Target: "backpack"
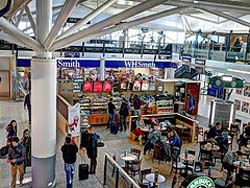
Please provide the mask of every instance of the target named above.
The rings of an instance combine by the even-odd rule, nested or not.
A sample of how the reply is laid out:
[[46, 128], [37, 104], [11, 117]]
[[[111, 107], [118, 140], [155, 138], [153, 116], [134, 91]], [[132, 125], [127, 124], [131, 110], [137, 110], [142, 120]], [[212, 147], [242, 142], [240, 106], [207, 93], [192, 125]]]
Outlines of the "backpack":
[[6, 158], [9, 150], [9, 146], [3, 146], [0, 150], [0, 159], [2, 159]]

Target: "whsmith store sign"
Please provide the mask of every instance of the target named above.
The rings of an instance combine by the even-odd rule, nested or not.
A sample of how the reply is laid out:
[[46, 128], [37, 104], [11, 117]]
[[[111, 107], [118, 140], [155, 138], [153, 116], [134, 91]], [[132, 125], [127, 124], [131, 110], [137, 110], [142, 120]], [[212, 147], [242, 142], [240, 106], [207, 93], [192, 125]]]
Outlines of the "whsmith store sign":
[[[136, 60], [105, 60], [105, 67], [108, 68], [117, 68], [121, 67], [130, 68], [177, 68], [177, 64], [170, 61], [156, 61]], [[72, 68], [91, 67], [100, 67], [100, 60], [86, 59], [78, 59], [74, 58], [70, 59], [63, 58], [65, 59], [58, 59], [56, 60], [58, 69], [59, 68]], [[30, 67], [31, 65], [31, 60], [29, 59], [18, 59], [17, 62], [17, 67]]]

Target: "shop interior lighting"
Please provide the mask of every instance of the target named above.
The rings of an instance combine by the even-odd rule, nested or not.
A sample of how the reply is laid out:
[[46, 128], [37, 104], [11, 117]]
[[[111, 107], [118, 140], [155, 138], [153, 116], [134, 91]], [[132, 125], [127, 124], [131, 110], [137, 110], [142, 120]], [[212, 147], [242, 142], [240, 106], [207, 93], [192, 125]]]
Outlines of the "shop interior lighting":
[[246, 71], [238, 70], [231, 69], [227, 69], [227, 71], [229, 71], [239, 73], [246, 74], [250, 74], [250, 71]]
[[230, 75], [223, 75], [222, 78], [223, 81], [227, 82], [231, 82], [233, 79], [234, 78]]

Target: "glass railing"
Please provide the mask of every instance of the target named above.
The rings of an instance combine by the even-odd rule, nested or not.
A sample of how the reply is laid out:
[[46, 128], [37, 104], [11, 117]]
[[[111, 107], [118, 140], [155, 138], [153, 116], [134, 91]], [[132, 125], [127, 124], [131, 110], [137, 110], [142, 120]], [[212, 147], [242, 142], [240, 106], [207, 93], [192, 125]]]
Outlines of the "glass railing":
[[104, 187], [109, 188], [140, 188], [140, 186], [125, 172], [109, 154], [105, 153], [104, 160], [104, 181], [103, 183]]
[[246, 46], [239, 47], [222, 45], [211, 45], [207, 44], [197, 45], [191, 44], [193, 45], [187, 44], [185, 44], [183, 50], [183, 54], [188, 54], [195, 58], [210, 59], [208, 60], [222, 61], [236, 63], [236, 62], [249, 63], [250, 61], [250, 49], [248, 49], [248, 51]]

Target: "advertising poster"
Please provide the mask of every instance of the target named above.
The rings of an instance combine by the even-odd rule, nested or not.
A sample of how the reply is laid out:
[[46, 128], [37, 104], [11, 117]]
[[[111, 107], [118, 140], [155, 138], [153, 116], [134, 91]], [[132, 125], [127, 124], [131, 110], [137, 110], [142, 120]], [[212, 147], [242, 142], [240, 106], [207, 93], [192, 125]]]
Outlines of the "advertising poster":
[[112, 92], [112, 82], [110, 81], [104, 81], [103, 84], [103, 92]]
[[77, 103], [73, 106], [68, 106], [68, 133], [69, 133], [74, 137], [80, 136], [80, 105], [81, 104]]
[[137, 80], [135, 80], [133, 86], [133, 91], [140, 91], [141, 89], [141, 81]]
[[248, 86], [245, 86], [243, 95], [249, 97], [250, 97], [250, 85], [246, 85]]
[[238, 95], [242, 95], [242, 90], [244, 89], [240, 88], [236, 88], [236, 94]]
[[154, 91], [156, 86], [155, 82], [153, 81], [152, 80], [149, 84], [149, 89], [150, 91]]
[[236, 110], [240, 110], [241, 106], [241, 101], [237, 99], [234, 100], [235, 104], [235, 108]]
[[83, 92], [92, 92], [93, 90], [93, 82], [91, 81], [87, 81], [83, 83], [83, 90], [82, 88]]
[[142, 86], [141, 90], [144, 91], [148, 91], [149, 89], [149, 81], [147, 80], [143, 80], [142, 82]]
[[249, 102], [243, 101], [242, 102], [242, 106], [241, 110], [242, 112], [247, 113], [249, 112]]
[[128, 82], [124, 81], [122, 81], [120, 85], [120, 89], [123, 90], [127, 90], [128, 84]]
[[94, 84], [94, 92], [102, 92], [102, 82], [100, 81], [95, 81]]

